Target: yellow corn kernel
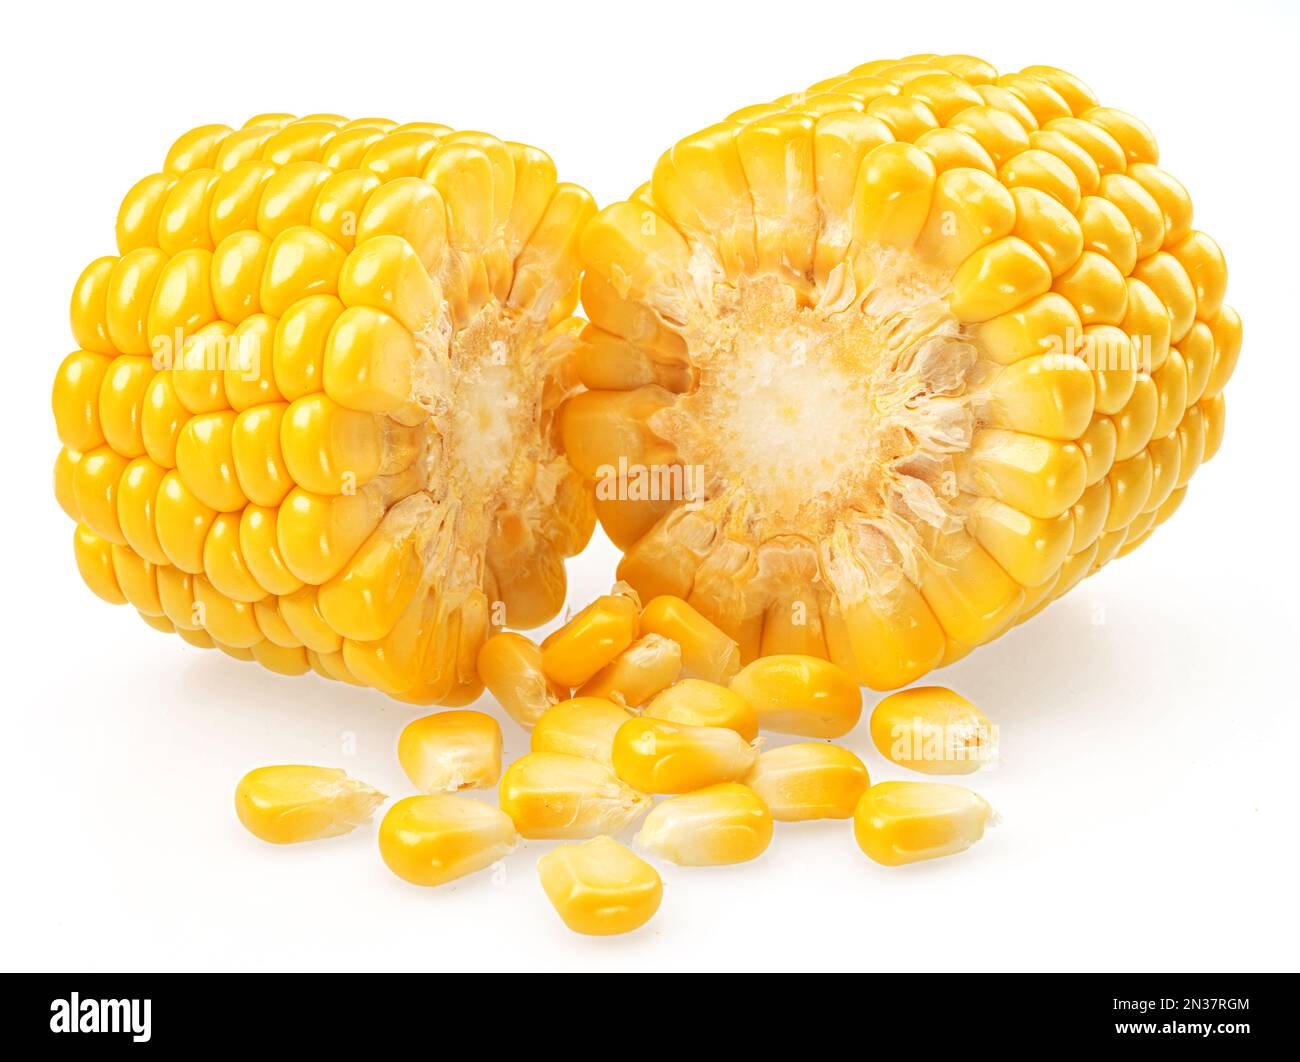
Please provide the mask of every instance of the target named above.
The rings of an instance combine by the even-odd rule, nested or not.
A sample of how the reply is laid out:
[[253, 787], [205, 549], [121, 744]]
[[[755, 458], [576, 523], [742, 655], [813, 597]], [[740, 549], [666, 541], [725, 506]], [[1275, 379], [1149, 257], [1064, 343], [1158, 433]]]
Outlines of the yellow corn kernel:
[[807, 742], [774, 748], [762, 753], [745, 782], [764, 800], [776, 821], [802, 821], [816, 819], [844, 819], [852, 817], [860, 799], [870, 784], [867, 770], [859, 757], [849, 750], [829, 743]]
[[568, 691], [560, 688], [549, 679], [542, 669], [542, 650], [524, 636], [511, 632], [503, 632], [490, 637], [479, 650], [477, 664], [479, 675], [486, 687], [517, 723], [530, 729], [545, 712], [567, 696]]
[[681, 647], [681, 657], [684, 668], [693, 675], [711, 682], [725, 683], [740, 667], [739, 647], [735, 641], [688, 603], [669, 594], [652, 599], [645, 607], [641, 616], [641, 629], [675, 641]]
[[657, 871], [625, 846], [607, 836], [599, 836], [581, 844], [558, 846], [538, 860], [537, 868], [542, 887], [551, 903], [566, 925], [573, 931], [588, 935], [611, 935], [629, 932], [645, 924], [658, 911], [662, 898], [662, 881]]
[[733, 730], [747, 741], [752, 742], [758, 737], [759, 721], [755, 709], [747, 700], [730, 688], [700, 679], [684, 679], [655, 696], [643, 712], [643, 717], [694, 726], [721, 727]]
[[270, 843], [287, 844], [335, 836], [349, 832], [369, 819], [386, 797], [376, 789], [349, 777], [343, 769], [298, 765], [278, 765], [253, 769], [241, 779], [235, 790], [235, 807], [239, 820], [252, 834]]
[[542, 667], [547, 676], [557, 684], [571, 688], [581, 686], [631, 645], [638, 632], [637, 604], [632, 598], [619, 594], [611, 594], [599, 598], [580, 612], [548, 639], [542, 653]]
[[495, 785], [501, 773], [502, 736], [500, 726], [491, 716], [473, 710], [456, 710], [437, 713], [415, 720], [404, 728], [398, 739], [398, 759], [403, 769], [416, 788], [428, 793], [454, 791]]
[[621, 726], [633, 717], [631, 713], [611, 701], [598, 697], [580, 696], [559, 703], [545, 712], [533, 728], [530, 747], [532, 752], [560, 753], [593, 760], [612, 767], [612, 751], [615, 734]]
[[623, 724], [615, 735], [612, 754], [613, 766], [619, 777], [635, 789], [648, 793], [684, 793], [719, 783], [739, 780], [747, 775], [757, 758], [757, 746], [748, 742], [733, 730], [725, 727], [684, 725], [651, 718], [635, 718]]
[[682, 655], [680, 646], [673, 640], [651, 633], [640, 638], [594, 675], [576, 691], [580, 695], [606, 698], [630, 708], [638, 707], [677, 680], [682, 668]]
[[400, 800], [389, 809], [379, 827], [379, 849], [384, 862], [398, 877], [417, 885], [436, 886], [489, 867], [509, 854], [517, 844], [517, 833], [510, 818], [497, 808], [469, 797], [445, 794], [411, 796]]
[[969, 790], [955, 785], [923, 782], [882, 782], [870, 787], [862, 796], [854, 813], [854, 833], [861, 850], [878, 864], [893, 866], [961, 853], [980, 839], [993, 812], [985, 800]]
[[730, 687], [756, 709], [760, 729], [811, 737], [832, 738], [848, 733], [857, 723], [861, 713], [861, 692], [854, 678], [835, 664], [815, 657], [789, 654], [761, 658], [746, 666], [731, 680]]
[[925, 686], [899, 691], [881, 700], [873, 710], [869, 723], [872, 740], [881, 755], [902, 766], [925, 774], [947, 775], [972, 773], [996, 756], [996, 730], [982, 712], [963, 697], [944, 687]]
[[639, 818], [651, 804], [651, 798], [623, 782], [610, 767], [595, 761], [571, 755], [548, 752], [530, 752], [510, 765], [504, 773], [499, 787], [500, 807], [510, 816], [521, 836], [532, 839], [583, 839], [605, 834], [617, 835]]
[[728, 865], [755, 859], [767, 849], [773, 834], [773, 817], [761, 797], [745, 784], [722, 783], [668, 799], [658, 804], [647, 816], [635, 840], [639, 846], [659, 857], [682, 866]]

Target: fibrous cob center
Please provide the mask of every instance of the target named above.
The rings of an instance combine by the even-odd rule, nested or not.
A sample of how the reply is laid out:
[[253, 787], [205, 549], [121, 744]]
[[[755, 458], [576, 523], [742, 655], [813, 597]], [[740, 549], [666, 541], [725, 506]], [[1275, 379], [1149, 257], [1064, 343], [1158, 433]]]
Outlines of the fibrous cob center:
[[651, 426], [673, 444], [684, 462], [702, 469], [705, 501], [746, 502], [750, 529], [759, 539], [789, 533], [821, 537], [849, 512], [894, 525], [901, 516], [937, 524], [949, 520], [946, 500], [956, 492], [945, 456], [969, 446], [973, 419], [967, 385], [976, 356], [943, 301], [945, 279], [907, 254], [883, 251], [863, 266], [861, 287], [846, 270], [814, 305], [802, 305], [795, 289], [777, 276], [741, 277], [736, 284], [714, 286], [707, 302], [692, 305], [681, 332], [700, 375], [698, 388], [658, 414]]

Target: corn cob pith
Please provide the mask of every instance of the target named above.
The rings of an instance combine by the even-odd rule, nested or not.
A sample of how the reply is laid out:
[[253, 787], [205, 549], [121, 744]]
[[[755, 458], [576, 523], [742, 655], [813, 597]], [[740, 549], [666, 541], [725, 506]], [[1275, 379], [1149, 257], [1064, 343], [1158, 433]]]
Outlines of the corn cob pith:
[[1186, 190], [1158, 165], [1157, 145], [1144, 123], [1099, 103], [1075, 76], [1041, 65], [1005, 76], [973, 57], [922, 55], [871, 63], [770, 103], [746, 108], [674, 145], [629, 200], [606, 208], [582, 236], [584, 329], [578, 372], [586, 388], [560, 414], [566, 453], [595, 486], [597, 517], [624, 555], [618, 575], [643, 596], [681, 596], [740, 644], [741, 661], [784, 652], [828, 657], [876, 689], [904, 685], [1006, 631], [1145, 538], [1182, 503], [1189, 477], [1218, 450], [1224, 426], [1223, 389], [1240, 351], [1241, 320], [1224, 302], [1227, 270], [1217, 245], [1194, 227]]
[[556, 444], [555, 410], [571, 391], [578, 234], [595, 209], [583, 188], [557, 182], [551, 159], [537, 149], [439, 125], [321, 116], [260, 115], [237, 131], [220, 125], [198, 127], [175, 141], [160, 172], [144, 178], [127, 193], [117, 220], [118, 254], [93, 261], [76, 283], [70, 315], [78, 349], [63, 361], [54, 384], [53, 407], [62, 449], [55, 466], [56, 495], [74, 521], [76, 561], [86, 582], [105, 600], [133, 605], [150, 625], [286, 673], [317, 672], [419, 702], [460, 703], [478, 695], [475, 655], [491, 627], [531, 627], [553, 616], [565, 597], [563, 559], [583, 547], [595, 522], [588, 495]]

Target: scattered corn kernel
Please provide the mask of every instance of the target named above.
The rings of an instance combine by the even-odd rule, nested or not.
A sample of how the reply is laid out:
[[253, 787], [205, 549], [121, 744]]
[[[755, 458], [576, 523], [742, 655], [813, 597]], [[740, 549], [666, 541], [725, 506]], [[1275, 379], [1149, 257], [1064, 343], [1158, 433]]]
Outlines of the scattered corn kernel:
[[860, 758], [848, 749], [830, 743], [808, 742], [774, 748], [762, 753], [746, 782], [763, 800], [777, 821], [801, 821], [817, 819], [846, 819], [852, 817], [860, 799], [870, 784], [868, 773]]
[[992, 810], [983, 798], [963, 787], [941, 783], [892, 781], [875, 784], [864, 793], [854, 813], [854, 832], [858, 845], [876, 863], [893, 866], [960, 853], [980, 839]]
[[415, 720], [405, 727], [398, 739], [398, 759], [407, 776], [418, 789], [430, 793], [491, 786], [497, 782], [501, 769], [502, 735], [500, 726], [494, 718], [484, 713], [470, 710], [456, 710], [437, 713]]
[[538, 721], [531, 734], [531, 751], [558, 753], [594, 760], [607, 766], [612, 766], [612, 748], [616, 731], [632, 717], [631, 713], [614, 703], [599, 697], [580, 696], [561, 702], [546, 712]]
[[568, 691], [560, 688], [547, 677], [542, 667], [542, 650], [526, 637], [513, 632], [501, 632], [487, 639], [478, 654], [477, 663], [479, 674], [486, 687], [517, 723], [526, 728], [531, 728], [545, 711], [569, 695]]
[[396, 875], [413, 884], [428, 886], [439, 885], [488, 867], [511, 852], [517, 843], [517, 835], [510, 817], [493, 806], [466, 796], [435, 794], [408, 797], [398, 801], [386, 814], [379, 828], [379, 849], [384, 862]]
[[936, 685], [902, 690], [886, 697], [878, 703], [872, 713], [869, 726], [873, 742], [880, 753], [897, 764], [922, 773], [941, 775], [967, 774], [976, 771], [996, 755], [996, 730], [982, 712], [967, 700], [949, 689]]
[[558, 684], [572, 688], [583, 684], [630, 646], [638, 634], [637, 603], [633, 598], [622, 594], [610, 594], [598, 598], [547, 639], [543, 649], [542, 666], [547, 676]]
[[240, 822], [258, 838], [276, 844], [287, 844], [341, 835], [369, 820], [386, 796], [365, 783], [349, 778], [343, 769], [301, 765], [277, 765], [253, 769], [241, 779], [235, 790], [235, 808]]
[[745, 784], [722, 783], [668, 799], [658, 804], [647, 816], [635, 840], [638, 845], [663, 859], [683, 866], [701, 866], [733, 864], [757, 858], [769, 846], [773, 833], [773, 818], [762, 798]]
[[739, 780], [748, 774], [757, 758], [757, 748], [728, 727], [695, 726], [642, 717], [625, 722], [614, 736], [613, 765], [619, 777], [639, 791], [649, 793], [685, 793], [723, 782]]
[[559, 846], [539, 859], [537, 867], [542, 886], [549, 900], [567, 926], [575, 932], [590, 935], [613, 935], [631, 931], [646, 923], [657, 912], [662, 899], [662, 881], [657, 871], [625, 846], [607, 836], [600, 836], [580, 844]]
[[682, 655], [680, 646], [673, 640], [651, 633], [640, 638], [594, 675], [577, 691], [579, 695], [603, 697], [629, 707], [638, 707], [677, 680], [682, 668]]
[[714, 682], [725, 683], [740, 669], [740, 648], [735, 641], [688, 603], [678, 597], [664, 595], [655, 598], [646, 605], [641, 616], [641, 631], [659, 634], [678, 643], [684, 668], [693, 675]]
[[794, 654], [784, 654], [760, 658], [747, 665], [730, 682], [731, 689], [750, 702], [755, 709], [761, 729], [810, 737], [835, 738], [851, 731], [860, 718], [862, 701], [861, 692], [854, 677], [833, 663], [816, 657]]
[[731, 728], [747, 741], [753, 741], [758, 737], [759, 724], [756, 710], [746, 699], [731, 689], [705, 680], [687, 678], [656, 695], [643, 712], [643, 716], [696, 726], [713, 726]]
[[499, 788], [501, 809], [508, 814], [523, 837], [533, 839], [584, 839], [604, 834], [617, 835], [639, 818], [651, 804], [651, 798], [623, 782], [609, 766], [581, 757], [553, 752], [531, 752], [512, 763], [505, 771]]

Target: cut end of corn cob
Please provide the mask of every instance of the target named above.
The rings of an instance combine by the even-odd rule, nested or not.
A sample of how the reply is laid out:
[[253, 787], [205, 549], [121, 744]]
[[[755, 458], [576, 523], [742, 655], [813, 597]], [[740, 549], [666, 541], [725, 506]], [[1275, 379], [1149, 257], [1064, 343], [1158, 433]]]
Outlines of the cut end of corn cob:
[[475, 656], [493, 626], [535, 626], [558, 612], [566, 592], [563, 560], [583, 547], [594, 523], [591, 498], [558, 446], [557, 408], [575, 389], [577, 240], [594, 207], [582, 188], [557, 182], [553, 162], [536, 148], [436, 125], [326, 116], [258, 116], [238, 130], [218, 125], [196, 128], [174, 143], [160, 172], [140, 180], [125, 197], [117, 221], [118, 254], [92, 261], [75, 285], [70, 315], [77, 347], [58, 369], [52, 402], [62, 449], [54, 469], [58, 502], [77, 521], [76, 562], [87, 583], [106, 601], [131, 604], [156, 627], [175, 629], [284, 673], [316, 672], [420, 703], [464, 703], [479, 693]]
[[1181, 504], [1188, 478], [1219, 446], [1224, 389], [1240, 350], [1240, 319], [1224, 302], [1227, 269], [1215, 242], [1195, 228], [1185, 188], [1159, 166], [1155, 138], [1138, 119], [1100, 104], [1078, 78], [1046, 66], [1004, 75], [971, 56], [923, 55], [871, 63], [772, 103], [747, 108], [673, 146], [630, 200], [604, 209], [582, 235], [584, 328], [577, 366], [588, 390], [567, 401], [561, 420], [566, 452], [595, 486], [597, 517], [624, 554], [619, 574], [645, 598], [681, 597], [738, 644], [742, 662], [769, 653], [827, 657], [874, 688], [900, 687], [1007, 630], [1146, 537]]

